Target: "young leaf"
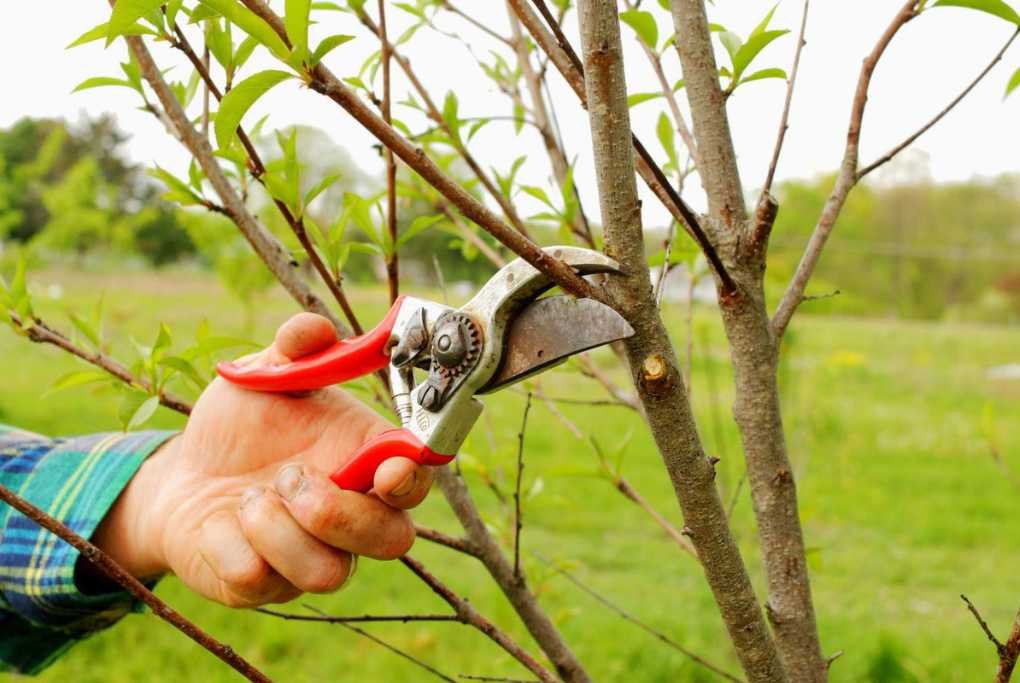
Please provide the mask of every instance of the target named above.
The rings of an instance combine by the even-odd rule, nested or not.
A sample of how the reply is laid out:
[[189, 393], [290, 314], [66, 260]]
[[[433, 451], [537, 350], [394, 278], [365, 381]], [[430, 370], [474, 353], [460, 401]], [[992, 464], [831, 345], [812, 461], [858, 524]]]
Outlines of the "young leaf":
[[106, 42], [107, 47], [119, 36], [123, 35], [136, 24], [136, 22], [151, 12], [156, 11], [162, 6], [164, 0], [118, 0], [113, 8], [110, 20], [107, 27]]
[[258, 99], [271, 89], [286, 79], [293, 78], [292, 74], [276, 70], [266, 70], [258, 73], [244, 80], [224, 96], [215, 118], [215, 131], [218, 147], [227, 148], [233, 139], [234, 134], [244, 115]]
[[[130, 431], [141, 426], [151, 418], [159, 406], [159, 396], [151, 396], [135, 406], [137, 399], [135, 394], [128, 394], [122, 407], [121, 416], [122, 421], [125, 425], [125, 431]], [[128, 412], [132, 408], [133, 408], [126, 420], [124, 419]]]
[[657, 136], [661, 144], [669, 159], [669, 168], [679, 169], [678, 159], [675, 146], [675, 140], [673, 128], [668, 118], [665, 113], [660, 113], [657, 123], [656, 130]]
[[629, 95], [627, 99], [628, 103], [628, 107], [633, 107], [644, 102], [652, 100], [663, 96], [662, 92], [649, 92], [647, 93], [636, 93]]
[[335, 48], [351, 40], [353, 40], [354, 36], [345, 34], [335, 34], [322, 40], [312, 54], [309, 60], [309, 64], [314, 67], [316, 65]]
[[449, 91], [445, 97], [442, 114], [443, 119], [450, 132], [451, 136], [458, 141], [460, 140], [459, 130], [460, 126], [460, 122], [458, 116], [459, 103], [457, 97], [453, 91]]
[[94, 330], [90, 324], [71, 311], [68, 314], [75, 328], [85, 336], [97, 350], [100, 346], [100, 341], [98, 333]]
[[208, 6], [217, 11], [231, 22], [264, 45], [279, 59], [286, 61], [290, 51], [282, 40], [266, 22], [235, 0], [199, 0], [203, 5]]
[[638, 10], [627, 10], [619, 14], [620, 19], [633, 29], [641, 41], [647, 46], [655, 51], [658, 41], [658, 28], [654, 17], [650, 12]]
[[1020, 67], [1013, 73], [1007, 85], [1004, 97], [1008, 97], [1013, 91], [1020, 87]]
[[308, 48], [308, 30], [310, 15], [310, 0], [286, 0], [285, 7], [285, 23], [286, 33], [293, 47], [292, 54], [296, 56], [298, 61], [302, 61], [307, 54]]
[[303, 200], [303, 203], [306, 207], [310, 204], [324, 191], [342, 177], [342, 174], [337, 173], [325, 177], [321, 180], [306, 193]]
[[778, 68], [765, 68], [757, 71], [743, 78], [740, 82], [745, 83], [758, 80], [767, 79], [781, 79], [785, 81], [787, 77], [785, 70]]
[[733, 59], [733, 79], [738, 82], [744, 71], [761, 51], [773, 41], [790, 32], [787, 30], [776, 30], [774, 31], [766, 31], [752, 35], [747, 42], [741, 45]]
[[396, 245], [398, 248], [406, 243], [436, 223], [444, 219], [445, 215], [423, 215], [415, 218], [407, 229], [397, 240]]
[[110, 380], [111, 376], [107, 372], [96, 370], [85, 370], [83, 371], [75, 371], [64, 375], [57, 379], [53, 384], [42, 396], [45, 397], [62, 390], [83, 385]]
[[202, 198], [197, 194], [184, 182], [157, 165], [156, 168], [146, 171], [149, 175], [163, 181], [167, 186], [169, 191], [163, 196], [170, 201], [176, 201], [184, 205], [194, 205], [202, 203]]
[[191, 362], [181, 357], [175, 356], [170, 356], [160, 360], [159, 365], [172, 369], [187, 378], [200, 390], [204, 389], [207, 383], [201, 376], [198, 371]]
[[[109, 22], [103, 22], [82, 34], [64, 49], [68, 49], [99, 40], [107, 37], [109, 32]], [[121, 35], [155, 35], [153, 30], [140, 24], [136, 23], [121, 31]]]
[[71, 92], [74, 93], [90, 89], [101, 87], [116, 86], [134, 89], [134, 86], [129, 81], [110, 77], [92, 77], [78, 84]]
[[1008, 4], [1002, 0], [937, 0], [932, 7], [944, 6], [958, 7], [972, 9], [988, 13], [1006, 20], [1012, 23], [1020, 25], [1020, 15]]

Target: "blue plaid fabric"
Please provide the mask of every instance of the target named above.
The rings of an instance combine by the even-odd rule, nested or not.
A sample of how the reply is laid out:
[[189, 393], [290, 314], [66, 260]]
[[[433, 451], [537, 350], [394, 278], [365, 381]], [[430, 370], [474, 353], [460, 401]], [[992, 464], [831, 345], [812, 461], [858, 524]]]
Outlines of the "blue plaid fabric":
[[[80, 639], [112, 624], [139, 606], [126, 591], [87, 596], [77, 587], [74, 574], [79, 552], [10, 507], [0, 504], [0, 671], [39, 672]], [[90, 537], [147, 456], [175, 433], [160, 431], [100, 434], [54, 439], [0, 425], [0, 483], [61, 521], [84, 538]]]

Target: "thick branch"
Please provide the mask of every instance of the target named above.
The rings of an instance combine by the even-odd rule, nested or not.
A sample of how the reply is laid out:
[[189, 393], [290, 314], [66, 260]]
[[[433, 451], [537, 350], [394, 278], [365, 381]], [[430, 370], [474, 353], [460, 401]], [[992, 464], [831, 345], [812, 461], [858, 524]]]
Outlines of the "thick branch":
[[157, 597], [139, 581], [100, 549], [42, 510], [0, 484], [0, 499], [40, 526], [54, 534], [78, 550], [81, 556], [107, 577], [118, 584], [151, 609], [157, 616], [173, 626], [249, 680], [268, 683], [270, 679], [239, 655], [229, 646], [218, 641]]
[[420, 563], [409, 556], [404, 556], [400, 561], [425, 583], [456, 612], [457, 616], [486, 635], [545, 683], [554, 683], [556, 678], [516, 643], [505, 633], [478, 613], [469, 603], [445, 586]]
[[578, 2], [586, 78], [586, 89], [602, 217], [607, 248], [622, 265], [627, 275], [610, 279], [607, 289], [636, 331], [625, 343], [628, 360], [647, 420], [683, 510], [685, 521], [725, 624], [749, 680], [777, 682], [785, 678], [739, 551], [731, 534], [714, 481], [714, 467], [703, 452], [674, 351], [656, 307], [644, 251], [640, 206], [637, 194], [618, 19], [614, 4], [593, 0]]
[[900, 9], [884, 32], [871, 52], [863, 61], [854, 96], [843, 159], [834, 187], [828, 198], [795, 272], [771, 321], [772, 334], [778, 339], [782, 337], [796, 309], [803, 300], [805, 289], [849, 193], [858, 180], [858, 165], [860, 134], [871, 80], [875, 69], [889, 44], [898, 31], [916, 15], [917, 0], [908, 0]]

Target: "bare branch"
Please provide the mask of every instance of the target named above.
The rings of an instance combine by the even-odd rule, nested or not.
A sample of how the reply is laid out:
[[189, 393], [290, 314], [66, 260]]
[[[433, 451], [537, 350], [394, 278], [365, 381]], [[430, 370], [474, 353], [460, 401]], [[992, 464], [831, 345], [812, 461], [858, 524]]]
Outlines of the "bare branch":
[[250, 681], [269, 683], [270, 679], [227, 645], [218, 641], [157, 597], [137, 579], [119, 565], [108, 555], [62, 523], [28, 501], [20, 497], [6, 487], [0, 484], [0, 499], [43, 528], [54, 534], [80, 552], [81, 556], [100, 572], [123, 588], [149, 607], [157, 616], [176, 628]]
[[962, 594], [960, 596], [989, 640], [993, 643], [997, 651], [1000, 655], [1005, 647], [1003, 643], [999, 641], [972, 602], [968, 599], [966, 595]]
[[660, 513], [621, 475], [614, 478], [614, 485], [624, 496], [643, 509], [684, 552], [698, 560], [698, 552], [689, 539], [684, 535]]
[[625, 620], [653, 636], [661, 642], [683, 654], [696, 663], [706, 668], [727, 680], [737, 683], [742, 683], [741, 679], [733, 675], [686, 648], [660, 631], [642, 621], [582, 582], [582, 581], [561, 567], [555, 565], [545, 558], [536, 554], [539, 559], [548, 566], [598, 602], [618, 615]]
[[788, 81], [786, 94], [776, 141], [764, 184], [762, 190], [762, 194], [770, 194], [775, 174], [787, 131], [791, 105], [803, 47], [806, 45], [805, 37], [810, 0], [805, 0], [802, 15], [800, 28], [792, 66]]
[[267, 608], [259, 607], [252, 610], [256, 612], [290, 621], [298, 621], [328, 623], [334, 624], [339, 623], [373, 623], [396, 622], [404, 623], [417, 622], [438, 622], [451, 621], [461, 623], [466, 623], [459, 616], [448, 614], [414, 614], [392, 615], [365, 615], [351, 616], [319, 614], [315, 616], [282, 612]]
[[[387, 225], [392, 251], [386, 258], [386, 267], [390, 302], [394, 302], [399, 294], [399, 261], [397, 245], [396, 164], [392, 150], [386, 148], [384, 153], [386, 165]], [[385, 0], [378, 0], [379, 21], [377, 34], [381, 45], [381, 65], [383, 85], [383, 95], [381, 109], [383, 119], [387, 125], [391, 125], [391, 71], [390, 66], [392, 50], [387, 34]]]
[[[372, 641], [399, 656], [411, 662], [442, 680], [452, 683], [456, 683], [456, 680], [444, 674], [425, 662], [358, 627], [353, 626], [349, 623], [341, 621], [332, 622], [358, 634]], [[306, 604], [304, 607], [322, 616], [325, 616], [321, 611], [314, 607]], [[262, 610], [267, 613], [272, 613], [264, 610]], [[283, 616], [281, 613], [276, 616]]]
[[524, 464], [524, 445], [527, 422], [532, 400], [532, 394], [528, 391], [520, 429], [518, 437], [517, 465], [514, 496], [514, 523], [515, 527], [514, 536], [514, 579], [520, 579], [520, 539], [522, 528], [521, 492]]
[[963, 100], [1001, 60], [1004, 54], [1020, 34], [1019, 26], [1010, 36], [1003, 46], [984, 69], [943, 109], [919, 129], [879, 158], [857, 172], [857, 179], [859, 180], [890, 160], [910, 145], [935, 125]]
[[[89, 351], [78, 346], [70, 339], [50, 326], [38, 317], [29, 322], [24, 321], [15, 314], [10, 313], [11, 320], [24, 331], [27, 338], [36, 343], [53, 345], [107, 372], [127, 385], [137, 387], [150, 394], [154, 391], [148, 381], [131, 373], [129, 369], [111, 357], [101, 351]], [[159, 391], [159, 404], [184, 415], [189, 415], [193, 407], [189, 403], [165, 391]]]
[[441, 598], [450, 605], [461, 619], [486, 635], [535, 675], [544, 683], [554, 683], [556, 678], [500, 629], [483, 617], [466, 601], [443, 584], [420, 563], [409, 556], [404, 556], [400, 561], [424, 582]]
[[512, 46], [512, 40], [496, 32], [488, 26], [469, 15], [453, 5], [447, 0], [442, 0], [442, 7], [454, 14], [460, 17], [473, 26], [493, 38], [507, 46]]
[[471, 556], [476, 556], [477, 554], [470, 540], [451, 536], [442, 532], [416, 524], [415, 529], [418, 537]]
[[844, 154], [837, 180], [827, 200], [795, 272], [773, 316], [771, 323], [772, 334], [777, 340], [782, 337], [795, 311], [802, 301], [807, 283], [813, 273], [826, 242], [834, 226], [849, 193], [858, 180], [859, 144], [863, 118], [873, 73], [890, 42], [900, 29], [916, 15], [917, 0], [909, 0], [903, 4], [870, 53], [863, 61], [854, 95]]
[[1016, 614], [1008, 637], [1005, 643], [999, 641], [974, 605], [965, 595], [961, 594], [960, 596], [988, 639], [995, 647], [999, 660], [996, 674], [995, 683], [1009, 683], [1020, 655], [1020, 609]]

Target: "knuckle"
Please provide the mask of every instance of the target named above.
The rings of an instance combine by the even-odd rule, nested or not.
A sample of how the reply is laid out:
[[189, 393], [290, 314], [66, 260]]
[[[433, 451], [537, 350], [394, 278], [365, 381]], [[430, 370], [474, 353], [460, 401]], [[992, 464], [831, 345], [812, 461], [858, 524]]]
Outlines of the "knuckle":
[[244, 593], [254, 593], [266, 587], [272, 575], [272, 571], [267, 562], [260, 557], [252, 557], [238, 562], [233, 566], [227, 568], [222, 578], [226, 583], [237, 591]]
[[416, 533], [412, 524], [406, 518], [399, 524], [395, 525], [393, 530], [384, 537], [384, 541], [381, 545], [381, 551], [379, 559], [390, 560], [397, 559], [408, 553], [414, 544], [416, 537]]
[[308, 503], [306, 510], [306, 523], [313, 534], [321, 537], [326, 536], [338, 529], [343, 529], [349, 526], [351, 522], [350, 516], [344, 505], [336, 498], [321, 496]]
[[318, 562], [315, 567], [308, 575], [303, 577], [297, 585], [301, 590], [311, 593], [327, 593], [335, 591], [343, 585], [349, 575], [351, 558], [346, 555], [336, 557], [333, 561]]

